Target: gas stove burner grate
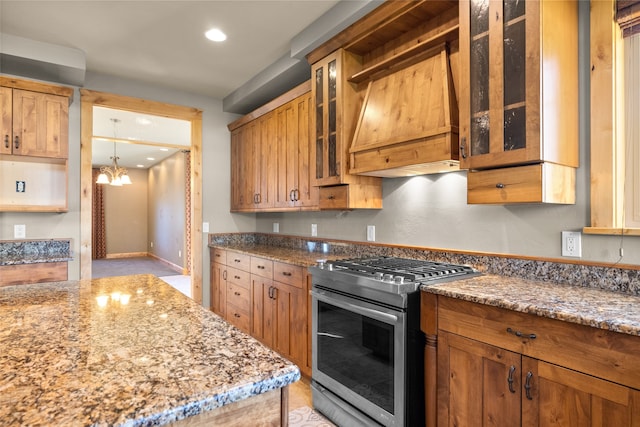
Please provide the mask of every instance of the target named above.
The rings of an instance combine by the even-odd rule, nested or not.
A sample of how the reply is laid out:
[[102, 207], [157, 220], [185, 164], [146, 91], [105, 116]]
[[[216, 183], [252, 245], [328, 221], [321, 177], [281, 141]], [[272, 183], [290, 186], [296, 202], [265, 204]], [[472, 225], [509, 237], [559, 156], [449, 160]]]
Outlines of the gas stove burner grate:
[[448, 277], [471, 274], [476, 272], [472, 267], [461, 265], [431, 261], [402, 258], [388, 257], [375, 257], [369, 258], [340, 260], [332, 262], [334, 271], [342, 271], [367, 276], [383, 275], [402, 276], [405, 281], [420, 282], [427, 282]]

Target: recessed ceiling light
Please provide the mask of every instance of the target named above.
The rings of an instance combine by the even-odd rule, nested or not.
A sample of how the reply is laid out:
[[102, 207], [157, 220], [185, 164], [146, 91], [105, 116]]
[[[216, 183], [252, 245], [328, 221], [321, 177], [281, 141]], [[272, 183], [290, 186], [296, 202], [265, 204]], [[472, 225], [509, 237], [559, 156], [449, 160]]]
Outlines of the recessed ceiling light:
[[138, 164], [137, 167], [140, 168], [144, 168], [145, 166], [141, 164]]
[[167, 148], [160, 148], [160, 151], [163, 151], [166, 152], [170, 150]]
[[156, 159], [152, 157], [147, 157], [146, 159], [152, 161]]
[[149, 125], [152, 123], [151, 120], [148, 119], [143, 117], [137, 117], [135, 120], [137, 124], [144, 125]]
[[219, 42], [225, 41], [227, 37], [225, 33], [224, 34], [221, 30], [214, 28], [209, 30], [205, 33], [206, 38], [207, 38], [212, 41]]

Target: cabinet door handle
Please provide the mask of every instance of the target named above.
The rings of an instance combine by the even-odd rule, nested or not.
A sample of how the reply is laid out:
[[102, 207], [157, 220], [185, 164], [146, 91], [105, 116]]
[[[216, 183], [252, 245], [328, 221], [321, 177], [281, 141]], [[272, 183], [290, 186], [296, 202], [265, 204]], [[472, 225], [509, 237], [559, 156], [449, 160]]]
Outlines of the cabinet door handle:
[[498, 183], [494, 186], [496, 186], [496, 188], [501, 189], [505, 188], [505, 185], [502, 183]]
[[294, 191], [296, 191], [292, 189], [289, 194], [289, 198], [291, 202], [295, 201]]
[[523, 337], [531, 339], [535, 339], [536, 338], [536, 334], [532, 333], [529, 334], [525, 333], [520, 332], [522, 331], [513, 330], [513, 329], [509, 327], [505, 330], [509, 333], [514, 335], [518, 337]]
[[293, 201], [299, 201], [299, 194], [300, 194], [298, 189], [295, 189], [294, 192], [294, 198], [295, 200]]
[[461, 139], [460, 148], [460, 153], [462, 158], [465, 159], [467, 158], [466, 147], [466, 137], [464, 137]]
[[529, 371], [526, 376], [525, 385], [524, 384], [526, 398], [529, 400], [533, 400], [533, 398], [531, 394], [531, 389], [532, 387], [531, 382], [533, 375], [533, 373]]
[[227, 280], [227, 272], [228, 271], [224, 270], [222, 276], [224, 280]]
[[10, 135], [6, 134], [4, 140], [5, 144], [5, 148], [7, 148], [7, 150], [10, 146], [10, 141], [9, 136]]
[[516, 367], [512, 365], [509, 370], [508, 379], [507, 379], [509, 390], [511, 393], [515, 393], [516, 391], [514, 387], [514, 378], [513, 376], [516, 369]]
[[272, 299], [273, 298], [272, 294], [273, 288], [274, 287], [270, 286], [268, 291], [268, 295], [269, 299]]
[[17, 134], [14, 138], [14, 149], [19, 149], [20, 144], [19, 140], [19, 136]]
[[272, 288], [273, 290], [272, 295], [272, 299], [276, 300], [277, 298], [277, 288], [273, 287]]

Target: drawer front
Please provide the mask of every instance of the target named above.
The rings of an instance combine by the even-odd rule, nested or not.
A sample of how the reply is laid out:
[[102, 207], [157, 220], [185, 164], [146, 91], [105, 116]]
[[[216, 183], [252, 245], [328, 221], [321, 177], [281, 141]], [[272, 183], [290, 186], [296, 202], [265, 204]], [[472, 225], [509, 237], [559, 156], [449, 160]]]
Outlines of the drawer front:
[[248, 312], [237, 307], [233, 304], [227, 301], [227, 307], [226, 318], [228, 322], [229, 322], [243, 331], [249, 334], [250, 322], [250, 316]]
[[277, 281], [283, 283], [299, 288], [303, 289], [302, 271], [302, 267], [297, 266], [290, 264], [279, 262], [274, 262], [274, 274], [273, 278]]
[[235, 284], [246, 289], [250, 289], [251, 281], [250, 274], [248, 271], [244, 271], [236, 268], [227, 267], [227, 281]]
[[342, 208], [349, 206], [348, 200], [349, 194], [349, 185], [337, 185], [339, 186], [321, 187], [319, 189], [319, 205], [321, 209]]
[[223, 249], [215, 248], [213, 248], [211, 262], [215, 262], [220, 263], [226, 265], [227, 263], [227, 251]]
[[251, 308], [251, 293], [249, 288], [246, 288], [230, 282], [227, 282], [227, 290], [226, 297], [227, 303], [230, 303], [239, 309], [244, 311], [249, 312]]
[[542, 201], [542, 164], [480, 171], [469, 171], [467, 185], [467, 202], [471, 204], [485, 203], [490, 204], [515, 203], [533, 203]]
[[443, 330], [493, 345], [531, 357], [622, 384], [633, 388], [640, 389], [640, 339], [634, 336], [514, 311], [440, 296], [438, 300], [438, 329]]
[[235, 268], [249, 272], [251, 271], [251, 256], [246, 254], [241, 253], [232, 251], [227, 251], [227, 265]]
[[252, 274], [255, 274], [267, 278], [271, 279], [273, 276], [273, 261], [268, 259], [263, 258], [253, 256], [255, 257], [251, 257], [251, 270]]

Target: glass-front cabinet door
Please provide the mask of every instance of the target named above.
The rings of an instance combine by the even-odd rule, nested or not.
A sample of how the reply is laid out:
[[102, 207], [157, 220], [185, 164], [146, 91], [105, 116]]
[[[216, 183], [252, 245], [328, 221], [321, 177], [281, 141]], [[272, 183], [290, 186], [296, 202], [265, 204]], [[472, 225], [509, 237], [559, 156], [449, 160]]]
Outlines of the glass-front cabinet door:
[[468, 169], [482, 169], [548, 161], [574, 167], [578, 165], [577, 138], [577, 79], [577, 2], [570, 0], [469, 0], [460, 2], [460, 150], [461, 166]]
[[493, 167], [540, 161], [540, 138], [538, 113], [540, 100], [538, 43], [535, 36], [538, 32], [539, 1], [508, 0], [503, 1], [483, 0], [460, 1], [461, 75], [460, 125], [461, 129], [460, 155], [463, 167], [472, 169]]

